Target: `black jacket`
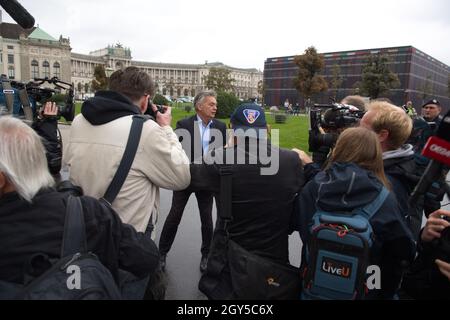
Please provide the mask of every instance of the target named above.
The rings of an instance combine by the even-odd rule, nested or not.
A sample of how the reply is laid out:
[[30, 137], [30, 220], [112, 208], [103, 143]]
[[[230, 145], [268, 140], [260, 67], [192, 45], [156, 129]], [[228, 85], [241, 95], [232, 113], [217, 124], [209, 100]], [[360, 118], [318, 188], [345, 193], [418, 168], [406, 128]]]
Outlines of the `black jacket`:
[[[288, 236], [292, 231], [292, 219], [294, 200], [303, 185], [303, 169], [297, 154], [291, 151], [277, 148], [269, 143], [265, 154], [279, 155], [279, 168], [275, 175], [261, 175], [261, 168], [269, 167], [256, 160], [252, 165], [249, 159], [254, 160], [259, 159], [247, 145], [218, 149], [208, 155], [208, 163], [211, 157], [225, 161], [227, 154], [233, 154], [233, 159], [237, 159], [239, 153], [245, 155], [245, 164], [236, 164], [231, 166], [233, 174], [232, 191], [232, 215], [233, 219], [228, 226], [230, 238], [247, 250], [258, 255], [284, 264], [289, 262], [288, 247]], [[219, 169], [223, 166], [220, 164], [191, 164], [191, 189], [210, 190], [216, 193], [220, 192], [220, 182]], [[220, 209], [220, 202], [217, 207]]]
[[[197, 121], [197, 115], [177, 121], [175, 132], [179, 137], [183, 147], [192, 164], [193, 160], [200, 159], [203, 155], [203, 151], [201, 139]], [[212, 123], [209, 129], [219, 130], [221, 138], [215, 137], [211, 132], [211, 137], [209, 150], [215, 149], [223, 146], [227, 143], [226, 138], [226, 124], [216, 119], [212, 119]], [[188, 131], [191, 139], [189, 143], [183, 142], [184, 135], [180, 134], [180, 129], [184, 129]]]
[[408, 203], [409, 198], [415, 187], [419, 181], [421, 176], [421, 170], [418, 166], [415, 160], [414, 154], [412, 150], [410, 155], [395, 157], [383, 160], [385, 174], [392, 186], [392, 190], [395, 195], [402, 213], [405, 218], [410, 229], [414, 237], [414, 240], [417, 241], [421, 229], [423, 212], [423, 197], [420, 198], [414, 207], [410, 207]]
[[33, 122], [32, 127], [43, 139], [42, 140], [45, 148], [48, 165], [49, 170], [51, 174], [55, 175], [59, 173], [61, 169], [62, 165], [62, 151], [63, 153], [61, 137], [58, 134], [58, 126], [56, 118], [46, 118], [42, 119], [37, 119]]
[[[347, 212], [366, 205], [377, 197], [382, 187], [381, 182], [371, 173], [353, 164], [334, 163], [331, 168], [320, 172], [304, 187], [299, 197], [297, 219], [297, 226], [303, 243], [308, 243], [310, 236], [310, 227], [313, 216], [318, 208], [330, 212]], [[415, 249], [411, 234], [401, 213], [394, 195], [390, 193], [383, 205], [370, 221], [375, 236], [375, 240], [371, 250], [370, 264], [377, 265], [381, 268], [381, 290], [373, 290], [378, 292], [371, 292], [371, 297], [378, 298], [392, 298], [399, 286], [405, 261], [410, 262], [414, 257]], [[305, 256], [305, 245], [302, 252]]]
[[446, 229], [441, 235], [441, 239], [434, 239], [431, 243], [426, 243], [420, 240], [418, 247], [418, 254], [414, 262], [410, 267], [403, 280], [402, 287], [406, 294], [411, 298], [422, 300], [450, 300], [450, 280], [442, 274], [435, 262], [436, 258], [450, 263], [450, 229]]
[[[51, 259], [60, 257], [61, 246], [63, 235], [67, 198], [68, 194], [60, 193], [53, 190], [46, 190], [38, 193], [30, 204], [19, 197], [17, 193], [4, 194], [0, 200], [0, 264], [0, 280], [18, 283], [24, 283], [24, 271], [31, 256], [37, 253], [45, 254]], [[84, 214], [88, 250], [96, 254], [104, 265], [109, 269], [117, 281], [119, 267], [134, 274], [138, 277], [144, 277], [155, 270], [159, 258], [158, 249], [153, 241], [142, 233], [138, 233], [132, 226], [122, 223], [118, 215], [110, 208], [104, 205], [94, 198], [83, 196], [81, 198]]]

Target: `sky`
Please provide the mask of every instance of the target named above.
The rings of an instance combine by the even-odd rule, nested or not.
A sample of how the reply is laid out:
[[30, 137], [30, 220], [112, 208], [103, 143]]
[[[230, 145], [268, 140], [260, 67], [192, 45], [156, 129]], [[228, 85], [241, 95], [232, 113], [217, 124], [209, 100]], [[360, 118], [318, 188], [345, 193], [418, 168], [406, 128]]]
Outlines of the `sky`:
[[[320, 53], [329, 52], [411, 45], [450, 66], [450, 1], [446, 0], [308, 0], [229, 0], [225, 1], [209, 0], [147, 0], [143, 1], [135, 0], [120, 1], [116, 0], [18, 0], [34, 17], [38, 26], [57, 39], [62, 35], [70, 38], [72, 52], [85, 54], [118, 43], [131, 49], [133, 60], [153, 62], [201, 64], [207, 62], [220, 62], [234, 67], [263, 69], [265, 60], [270, 57], [291, 56], [303, 53], [308, 46], [315, 46]], [[5, 11], [3, 15], [3, 22], [14, 22]]]

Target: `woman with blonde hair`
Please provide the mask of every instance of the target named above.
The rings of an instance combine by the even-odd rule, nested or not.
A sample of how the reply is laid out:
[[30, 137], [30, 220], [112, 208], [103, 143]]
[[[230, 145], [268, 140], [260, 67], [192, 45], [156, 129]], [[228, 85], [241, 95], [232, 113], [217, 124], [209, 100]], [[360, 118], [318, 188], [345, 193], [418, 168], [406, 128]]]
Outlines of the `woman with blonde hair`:
[[[310, 246], [312, 219], [316, 211], [320, 210], [330, 213], [343, 214], [352, 212], [356, 209], [362, 208], [375, 201], [378, 197], [383, 188], [391, 189], [384, 173], [381, 147], [376, 133], [361, 127], [346, 129], [339, 137], [325, 169], [317, 174], [303, 189], [299, 198], [298, 209], [296, 213], [297, 227], [303, 242], [302, 267], [306, 267], [307, 253], [306, 247]], [[381, 288], [371, 290], [365, 297], [371, 299], [390, 299], [394, 298], [400, 283], [405, 263], [412, 261], [415, 252], [414, 243], [400, 211], [394, 194], [390, 192], [381, 206], [372, 216], [369, 220], [373, 230], [374, 240], [369, 252], [369, 265], [379, 266], [381, 271]]]
[[383, 162], [381, 145], [378, 141], [378, 136], [372, 131], [362, 128], [356, 127], [358, 128], [350, 128], [344, 131], [340, 136], [332, 153], [326, 168], [329, 169], [333, 164], [338, 162], [345, 163], [353, 163], [375, 175], [382, 184], [390, 190], [390, 185], [385, 175]]

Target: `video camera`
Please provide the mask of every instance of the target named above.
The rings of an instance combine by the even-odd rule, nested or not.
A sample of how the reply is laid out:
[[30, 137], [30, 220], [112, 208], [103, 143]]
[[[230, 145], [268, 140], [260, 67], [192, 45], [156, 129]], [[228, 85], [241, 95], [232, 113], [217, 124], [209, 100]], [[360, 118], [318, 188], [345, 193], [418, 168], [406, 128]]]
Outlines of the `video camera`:
[[[4, 74], [0, 79], [0, 116], [5, 115], [11, 115], [20, 119], [31, 126], [43, 139], [49, 170], [54, 175], [58, 174], [62, 165], [62, 138], [57, 126], [56, 118], [64, 117], [68, 121], [72, 121], [74, 117], [74, 92], [73, 85], [62, 81], [55, 77], [50, 79], [48, 78], [41, 79], [37, 78], [27, 84], [15, 81], [10, 81]], [[46, 102], [51, 101], [55, 98], [55, 94], [60, 93], [62, 89], [66, 92], [64, 101], [57, 103], [58, 112], [56, 117], [46, 117], [42, 120], [38, 118], [39, 112]], [[43, 87], [44, 82], [50, 84], [54, 88]]]
[[322, 147], [333, 148], [341, 130], [345, 128], [350, 127], [359, 122], [365, 112], [361, 111], [357, 108], [353, 106], [343, 104], [334, 103], [330, 104], [315, 104], [313, 108], [311, 108], [309, 116], [310, 118], [309, 143], [309, 152], [317, 152]]
[[[3, 111], [0, 109], [0, 114], [9, 114], [29, 121], [33, 121], [41, 108], [46, 102], [51, 101], [55, 94], [61, 93], [61, 89], [65, 91], [65, 98], [63, 102], [57, 102], [58, 112], [57, 118], [63, 117], [68, 121], [73, 121], [75, 109], [74, 106], [74, 88], [72, 84], [60, 80], [56, 77], [50, 78], [36, 78], [32, 81], [25, 83], [15, 81], [11, 81], [3, 74], [1, 78], [0, 104], [4, 103]], [[43, 87], [46, 82], [54, 87], [53, 88]]]

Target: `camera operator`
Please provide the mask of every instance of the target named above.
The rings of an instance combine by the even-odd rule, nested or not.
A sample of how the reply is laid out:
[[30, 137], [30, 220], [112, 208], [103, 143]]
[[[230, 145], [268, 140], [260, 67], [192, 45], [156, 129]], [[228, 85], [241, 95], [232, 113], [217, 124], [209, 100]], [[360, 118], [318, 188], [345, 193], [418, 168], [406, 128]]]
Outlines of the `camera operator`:
[[315, 126], [320, 127], [316, 129], [311, 128], [309, 140], [310, 147], [310, 151], [312, 151], [312, 160], [319, 165], [318, 166], [323, 167], [339, 135], [346, 129], [355, 126], [365, 111], [365, 101], [359, 96], [347, 96], [338, 104], [334, 103], [322, 114], [316, 115], [318, 123], [316, 124], [311, 123], [311, 127]]
[[418, 248], [419, 252], [418, 256], [403, 280], [402, 289], [411, 297], [417, 299], [450, 299], [450, 211], [440, 209], [430, 214], [425, 226], [422, 231]]
[[38, 113], [36, 118], [32, 124], [32, 128], [43, 138], [43, 142], [46, 152], [48, 167], [51, 174], [57, 179], [59, 178], [59, 173], [61, 169], [62, 161], [62, 146], [59, 138], [58, 137], [57, 120], [58, 108], [55, 102], [47, 102]]
[[413, 147], [405, 143], [410, 135], [412, 128], [412, 120], [403, 109], [389, 103], [381, 101], [376, 101], [368, 104], [368, 110], [361, 120], [360, 125], [375, 132], [378, 136], [383, 153], [383, 157], [384, 171], [392, 186], [402, 212], [416, 241], [417, 241], [421, 226], [422, 220], [423, 200], [413, 207], [408, 206], [409, 196], [412, 192], [420, 179], [420, 173], [418, 171], [414, 157]]
[[349, 95], [351, 96], [346, 96], [341, 102], [341, 104], [354, 106], [354, 107], [358, 108], [361, 111], [366, 111], [366, 101], [361, 96], [357, 95]]
[[314, 175], [325, 166], [330, 153], [334, 146], [340, 134], [346, 129], [355, 126], [363, 116], [366, 107], [364, 99], [359, 96], [348, 96], [343, 99], [341, 104], [323, 105], [316, 105], [319, 109], [327, 107], [325, 112], [314, 110], [310, 111], [310, 118], [309, 145], [309, 149], [312, 153], [312, 159], [304, 152], [298, 149], [294, 149], [299, 155], [305, 168], [305, 175], [306, 181], [311, 180]]

